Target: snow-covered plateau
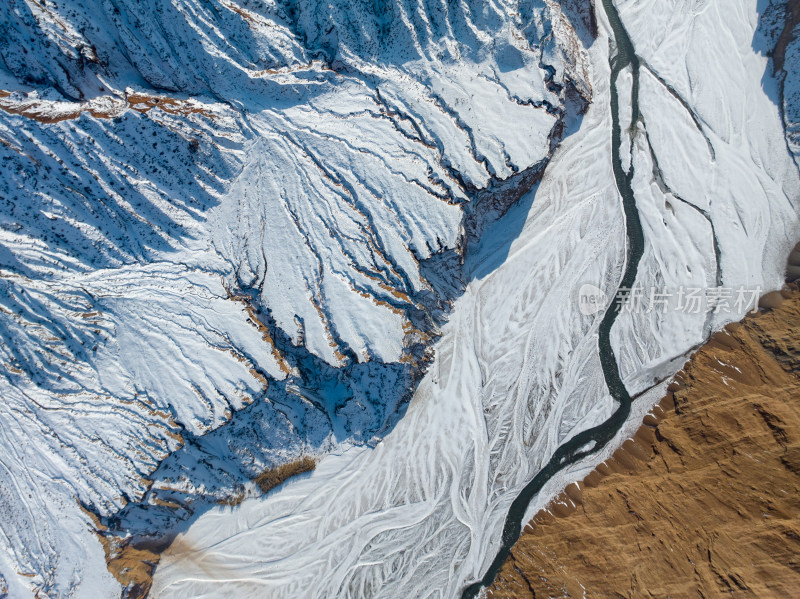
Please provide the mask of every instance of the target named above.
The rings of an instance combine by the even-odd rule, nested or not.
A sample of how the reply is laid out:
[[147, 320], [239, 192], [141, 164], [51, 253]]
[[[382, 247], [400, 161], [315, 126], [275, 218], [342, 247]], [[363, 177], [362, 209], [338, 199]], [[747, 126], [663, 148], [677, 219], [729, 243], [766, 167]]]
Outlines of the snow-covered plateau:
[[[522, 521], [622, 443], [693, 349], [750, 305], [616, 311], [615, 294], [630, 279], [638, 289], [771, 290], [783, 285], [787, 256], [800, 239], [800, 69], [800, 12], [780, 0], [318, 0], [6, 0], [0, 11], [0, 599], [141, 597], [106, 568], [109, 541], [161, 551], [150, 597], [456, 598], [485, 577], [504, 548], [508, 514], [518, 497], [533, 494], [519, 515]], [[303, 456], [318, 459], [316, 468], [264, 494], [254, 480], [262, 473]], [[607, 432], [552, 468], [563, 448], [601, 429]], [[581, 310], [580, 293], [591, 284], [605, 303], [592, 313]]]

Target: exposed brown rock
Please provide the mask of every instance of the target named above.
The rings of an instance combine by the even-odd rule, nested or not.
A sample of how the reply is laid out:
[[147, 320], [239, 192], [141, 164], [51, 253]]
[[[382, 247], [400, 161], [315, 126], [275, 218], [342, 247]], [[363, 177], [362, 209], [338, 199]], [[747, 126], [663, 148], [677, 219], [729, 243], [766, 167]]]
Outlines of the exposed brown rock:
[[785, 20], [784, 27], [777, 41], [772, 53], [774, 69], [776, 73], [784, 68], [786, 50], [789, 45], [794, 39], [794, 29], [800, 21], [800, 0], [787, 0], [785, 8]]
[[95, 526], [95, 531], [105, 551], [107, 567], [109, 571], [122, 586], [121, 599], [143, 599], [147, 596], [152, 585], [152, 577], [160, 558], [160, 553], [147, 548], [138, 548], [133, 545], [130, 538], [122, 538], [110, 532], [100, 521], [94, 513], [81, 506], [84, 511], [91, 519]]
[[800, 279], [800, 243], [798, 243], [790, 254], [787, 263], [787, 281], [795, 281]]
[[[107, 567], [109, 571], [122, 586], [121, 599], [146, 599], [152, 585], [152, 578], [163, 551], [169, 547], [174, 552], [191, 554], [191, 550], [180, 537], [175, 540], [150, 541], [144, 540], [137, 542], [132, 537], [123, 537], [109, 530], [92, 511], [78, 504], [94, 524], [94, 530], [105, 551]], [[314, 470], [317, 460], [306, 455], [296, 460], [275, 468], [266, 470], [253, 479], [262, 493], [266, 493], [296, 475]], [[242, 486], [238, 492], [217, 502], [221, 505], [238, 506], [246, 497], [246, 489]]]
[[110, 95], [103, 96], [90, 101], [76, 102], [44, 100], [21, 93], [22, 99], [16, 98], [8, 90], [0, 90], [0, 109], [10, 114], [18, 115], [44, 123], [56, 123], [79, 118], [85, 112], [96, 118], [109, 119], [120, 115], [128, 108], [145, 114], [155, 107], [169, 114], [185, 116], [197, 114], [214, 119], [214, 114], [197, 101], [190, 99], [179, 99], [133, 92], [127, 93], [124, 98]]
[[306, 456], [299, 459], [276, 468], [267, 470], [255, 478], [255, 482], [264, 494], [281, 484], [289, 478], [296, 475], [314, 470], [316, 462], [313, 458]]
[[533, 518], [488, 593], [491, 598], [572, 597], [800, 597], [800, 294], [796, 286], [768, 308], [715, 334], [691, 359], [670, 386], [667, 397], [646, 417], [636, 435], [580, 483], [571, 486]]

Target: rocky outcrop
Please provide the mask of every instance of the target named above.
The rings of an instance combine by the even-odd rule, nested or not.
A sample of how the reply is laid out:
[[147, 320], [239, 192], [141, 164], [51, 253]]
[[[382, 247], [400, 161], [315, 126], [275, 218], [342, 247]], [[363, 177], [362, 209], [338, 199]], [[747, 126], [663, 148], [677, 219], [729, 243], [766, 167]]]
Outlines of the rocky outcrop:
[[777, 298], [773, 293], [768, 308], [720, 331], [691, 358], [669, 387], [667, 396], [645, 418], [637, 434], [581, 482], [573, 484], [536, 515], [523, 534], [488, 594], [495, 599], [517, 597], [653, 597], [726, 596], [746, 597], [791, 596], [800, 581], [800, 411], [800, 294], [796, 285]]
[[787, 262], [787, 280], [794, 281], [800, 279], [800, 244], [799, 242], [792, 252], [791, 252]]
[[[779, 81], [777, 102], [780, 107], [786, 133], [787, 144], [796, 161], [800, 147], [798, 142], [800, 135], [800, 79], [797, 73], [796, 63], [800, 58], [800, 0], [770, 0], [764, 7], [761, 17], [760, 32], [766, 43], [759, 48], [772, 57], [772, 65], [773, 73]], [[760, 34], [755, 40], [757, 48], [759, 46]]]

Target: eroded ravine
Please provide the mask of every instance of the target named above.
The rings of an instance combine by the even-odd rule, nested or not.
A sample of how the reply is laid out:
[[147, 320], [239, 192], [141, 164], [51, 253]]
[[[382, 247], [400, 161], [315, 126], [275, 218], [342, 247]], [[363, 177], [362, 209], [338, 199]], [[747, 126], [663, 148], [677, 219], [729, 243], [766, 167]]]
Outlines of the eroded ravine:
[[[622, 380], [616, 356], [611, 345], [610, 332], [621, 310], [621, 305], [612, 299], [599, 326], [598, 335], [598, 351], [607, 388], [618, 405], [611, 417], [601, 424], [581, 432], [559, 447], [545, 466], [523, 489], [512, 504], [506, 517], [500, 548], [487, 572], [482, 579], [468, 586], [462, 593], [462, 599], [475, 598], [482, 588], [491, 584], [501, 569], [521, 533], [523, 519], [530, 503], [549, 479], [569, 465], [598, 451], [610, 441], [626, 421], [630, 413], [631, 397]], [[620, 155], [622, 140], [619, 94], [616, 86], [621, 72], [629, 65], [632, 72], [631, 95], [631, 123], [635, 125], [638, 119], [639, 60], [612, 0], [603, 0], [602, 4], [613, 34], [610, 62], [610, 103], [612, 118], [612, 165], [616, 186], [621, 196], [626, 225], [627, 245], [626, 266], [617, 290], [632, 288], [637, 275], [638, 266], [644, 250], [644, 236], [632, 187], [634, 172], [632, 164], [626, 174]]]

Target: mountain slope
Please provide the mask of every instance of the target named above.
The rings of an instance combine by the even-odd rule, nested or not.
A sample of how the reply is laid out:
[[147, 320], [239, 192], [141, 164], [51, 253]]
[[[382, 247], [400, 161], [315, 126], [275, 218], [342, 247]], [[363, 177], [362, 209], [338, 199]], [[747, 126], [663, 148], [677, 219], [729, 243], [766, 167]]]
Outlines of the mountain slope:
[[248, 1], [112, 2], [13, 0], [0, 7], [0, 159], [0, 255], [2, 259], [0, 393], [3, 397], [0, 570], [12, 597], [117, 596], [120, 588], [104, 571], [90, 510], [115, 534], [153, 537], [236, 492], [257, 493], [250, 479], [303, 453], [323, 453], [343, 444], [375, 443], [400, 417], [452, 301], [461, 292], [461, 263], [465, 248], [539, 177], [568, 120], [575, 119], [591, 96], [581, 40], [591, 36], [588, 10], [567, 15], [554, 3], [328, 2], [313, 5]]

